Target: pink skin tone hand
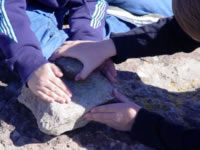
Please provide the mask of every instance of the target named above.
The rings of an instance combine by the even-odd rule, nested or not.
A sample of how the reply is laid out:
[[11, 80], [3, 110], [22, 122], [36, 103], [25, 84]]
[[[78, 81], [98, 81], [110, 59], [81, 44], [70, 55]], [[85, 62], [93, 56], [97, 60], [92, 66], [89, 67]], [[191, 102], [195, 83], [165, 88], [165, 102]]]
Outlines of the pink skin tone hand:
[[63, 75], [63, 73], [61, 71], [55, 64], [51, 63], [47, 63], [43, 65], [34, 72], [31, 75], [29, 80], [28, 81], [28, 85], [30, 89], [34, 94], [38, 96], [43, 100], [47, 102], [52, 102], [67, 103], [71, 101], [72, 94], [71, 92], [66, 86], [61, 79], [61, 78]]
[[130, 131], [132, 126], [133, 126], [135, 118], [136, 118], [137, 114], [141, 108], [141, 107], [134, 103], [129, 100], [128, 98], [121, 94], [116, 90], [114, 90], [114, 96], [122, 102], [120, 103], [110, 104], [96, 107], [94, 108], [88, 113], [85, 116], [86, 119], [102, 123], [113, 128], [117, 130], [124, 131]]
[[60, 57], [71, 57], [77, 59], [83, 63], [83, 70], [76, 76], [75, 80], [82, 80], [86, 79], [89, 74], [97, 68], [100, 67], [102, 71], [108, 78], [111, 82], [115, 82], [116, 72], [114, 65], [110, 58], [111, 57], [115, 55], [116, 55], [116, 50], [114, 44], [111, 40], [107, 40], [99, 42], [83, 41], [68, 41], [63, 44], [52, 56], [49, 60], [56, 61], [54, 60]]

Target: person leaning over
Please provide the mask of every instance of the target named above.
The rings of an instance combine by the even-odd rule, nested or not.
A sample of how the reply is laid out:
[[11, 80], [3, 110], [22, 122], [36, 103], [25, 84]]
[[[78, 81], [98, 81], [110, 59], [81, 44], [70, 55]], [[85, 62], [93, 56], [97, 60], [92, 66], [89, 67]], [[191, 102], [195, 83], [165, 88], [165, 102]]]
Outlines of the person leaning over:
[[[56, 55], [53, 55], [51, 59], [54, 60], [58, 57], [63, 56], [76, 58], [82, 62], [84, 66], [83, 70], [76, 76], [75, 80], [80, 80], [84, 79], [96, 68], [109, 58], [112, 58], [115, 63], [119, 63], [124, 61], [129, 58], [134, 58], [150, 56], [165, 55], [170, 55], [179, 52], [184, 52], [188, 53], [200, 46], [200, 0], [173, 0], [173, 7], [174, 17], [161, 19], [159, 22], [134, 29], [129, 32], [113, 35], [111, 39], [99, 42], [82, 41], [70, 42], [64, 45], [58, 50]], [[164, 150], [200, 150], [200, 128], [195, 128], [189, 129], [183, 126], [177, 125], [168, 121], [168, 120], [158, 114], [148, 111], [136, 104], [129, 101], [130, 100], [115, 90], [114, 95], [123, 102], [116, 104], [111, 104], [97, 107], [92, 109], [89, 113], [85, 115], [85, 118], [89, 120], [93, 120], [107, 125], [121, 131], [129, 131], [133, 140], [136, 140], [153, 148]], [[115, 117], [120, 116], [122, 117]]]

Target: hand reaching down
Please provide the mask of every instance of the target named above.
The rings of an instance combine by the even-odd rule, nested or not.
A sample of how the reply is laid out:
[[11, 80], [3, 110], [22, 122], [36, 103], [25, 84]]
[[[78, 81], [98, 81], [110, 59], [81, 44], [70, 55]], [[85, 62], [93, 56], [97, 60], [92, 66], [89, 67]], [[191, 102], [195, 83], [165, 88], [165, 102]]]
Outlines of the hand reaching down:
[[132, 102], [126, 97], [115, 90], [114, 93], [113, 91], [115, 97], [121, 101], [121, 103], [119, 103], [104, 105], [93, 108], [90, 112], [85, 115], [85, 117], [86, 119], [96, 121], [104, 124], [118, 130], [123, 131], [130, 131], [131, 129], [137, 114], [141, 108], [141, 107], [136, 104]]
[[109, 58], [115, 55], [116, 52], [115, 47], [112, 41], [110, 40], [108, 40], [100, 42], [82, 41], [68, 41], [66, 42], [59, 48], [57, 50], [52, 56], [49, 60], [56, 61], [54, 60], [62, 56], [65, 57], [71, 57], [77, 59], [83, 63], [83, 70], [76, 76], [75, 80], [83, 80], [93, 71], [97, 68], [104, 63], [103, 67], [101, 68], [106, 68], [104, 67], [107, 66], [107, 69], [112, 71], [110, 71], [106, 72], [105, 69], [103, 69], [107, 77], [108, 74], [109, 79], [114, 80], [112, 76], [116, 72], [114, 68], [114, 66], [112, 62]]

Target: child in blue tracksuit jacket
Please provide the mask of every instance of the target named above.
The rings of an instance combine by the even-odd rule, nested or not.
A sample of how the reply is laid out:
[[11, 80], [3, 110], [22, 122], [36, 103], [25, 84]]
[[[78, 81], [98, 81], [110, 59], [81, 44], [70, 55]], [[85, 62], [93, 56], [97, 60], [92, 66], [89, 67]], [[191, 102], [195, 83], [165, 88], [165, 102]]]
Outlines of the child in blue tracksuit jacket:
[[[105, 17], [107, 6], [106, 0], [32, 0], [1, 0], [0, 3], [1, 16], [0, 21], [0, 47], [6, 59], [5, 61], [12, 70], [17, 72], [23, 81], [28, 83], [29, 87], [35, 94], [48, 101], [53, 101], [53, 99], [60, 102], [65, 102], [66, 100], [70, 100], [71, 93], [67, 89], [67, 87], [62, 82], [60, 78], [62, 76], [62, 72], [53, 64], [48, 62], [48, 59], [56, 49], [64, 43], [67, 39], [74, 40], [87, 40], [98, 41], [103, 39], [103, 31], [105, 23]], [[68, 21], [70, 27], [67, 33], [56, 27], [58, 26], [62, 26], [62, 22], [63, 16], [67, 13], [69, 17]]]
[[[22, 80], [27, 83], [32, 92], [43, 99], [49, 102], [55, 101], [60, 102], [66, 102], [70, 101], [71, 93], [63, 83], [61, 80], [62, 74], [58, 67], [48, 61], [49, 57], [67, 40], [87, 40], [98, 41], [103, 39], [104, 35], [105, 17], [107, 6], [106, 0], [48, 0], [44, 1], [40, 0], [1, 0], [0, 3], [1, 16], [0, 21], [0, 41], [1, 39], [0, 47], [6, 59], [5, 60], [10, 69], [18, 73]], [[62, 27], [63, 23], [63, 18], [66, 13], [69, 17], [68, 21], [70, 26], [69, 30], [65, 31], [57, 27]], [[172, 0], [168, 0], [169, 2], [166, 6], [164, 2], [160, 1], [161, 5], [170, 9], [169, 4]], [[134, 2], [136, 7], [142, 4]], [[124, 31], [119, 27], [119, 32]], [[147, 5], [143, 1], [142, 6]], [[142, 11], [144, 9], [139, 7], [138, 9]], [[153, 2], [152, 6], [156, 4]], [[116, 22], [112, 22], [114, 25]], [[125, 0], [123, 3], [126, 4]], [[152, 9], [153, 12], [156, 11]]]

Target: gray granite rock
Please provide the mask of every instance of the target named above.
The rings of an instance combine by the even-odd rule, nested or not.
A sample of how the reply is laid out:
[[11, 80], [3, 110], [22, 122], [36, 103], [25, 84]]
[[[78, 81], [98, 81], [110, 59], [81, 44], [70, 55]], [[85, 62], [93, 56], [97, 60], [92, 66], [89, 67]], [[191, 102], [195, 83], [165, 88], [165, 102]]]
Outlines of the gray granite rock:
[[77, 73], [81, 70], [82, 66], [77, 60], [69, 58], [62, 58], [56, 62], [62, 69], [64, 73], [63, 81], [73, 93], [72, 102], [68, 104], [62, 104], [55, 102], [51, 103], [47, 103], [43, 101], [32, 93], [29, 89], [24, 87], [21, 94], [18, 99], [20, 103], [21, 103], [28, 107], [33, 113], [37, 121], [38, 126], [42, 132], [52, 135], [59, 135], [64, 132], [69, 131], [85, 126], [88, 122], [82, 116], [93, 107], [107, 102], [113, 99], [112, 95], [112, 91], [113, 87], [110, 83], [100, 72], [96, 71], [89, 76], [87, 80], [76, 82], [72, 80]]

